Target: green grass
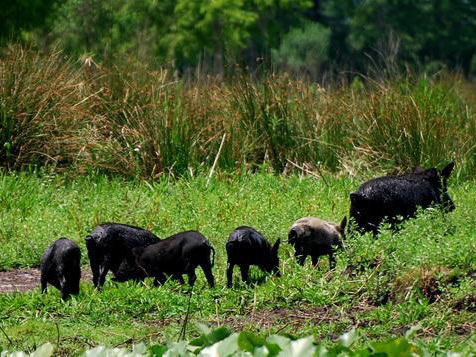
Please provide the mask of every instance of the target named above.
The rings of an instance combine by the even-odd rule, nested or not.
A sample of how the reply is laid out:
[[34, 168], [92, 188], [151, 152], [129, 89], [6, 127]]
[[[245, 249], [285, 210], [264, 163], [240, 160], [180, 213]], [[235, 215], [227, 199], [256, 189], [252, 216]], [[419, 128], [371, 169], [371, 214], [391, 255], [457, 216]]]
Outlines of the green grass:
[[[163, 179], [151, 182], [99, 176], [70, 178], [62, 175], [3, 174], [0, 179], [0, 269], [37, 266], [42, 253], [49, 243], [60, 236], [66, 236], [76, 241], [82, 249], [83, 264], [88, 264], [83, 239], [99, 222], [113, 221], [144, 226], [162, 237], [187, 229], [197, 229], [206, 235], [218, 252], [214, 272], [218, 287], [209, 290], [201, 270], [191, 300], [191, 322], [186, 337], [198, 336], [193, 322], [230, 326], [234, 330], [249, 330], [265, 335], [276, 332], [304, 336], [312, 334], [320, 340], [330, 342], [355, 326], [362, 334], [361, 343], [402, 335], [412, 326], [420, 325], [419, 338], [433, 352], [476, 347], [475, 277], [476, 271], [475, 213], [476, 190], [472, 181], [450, 182], [450, 191], [458, 209], [443, 217], [438, 211], [422, 213], [419, 218], [411, 221], [396, 235], [385, 230], [376, 240], [368, 235], [347, 239], [346, 250], [338, 253], [336, 271], [329, 272], [327, 257], [322, 257], [318, 269], [296, 265], [291, 246], [284, 244], [280, 250], [282, 278], [273, 277], [255, 286], [248, 287], [242, 284], [236, 271], [234, 289], [225, 289], [226, 254], [224, 247], [229, 233], [238, 225], [246, 224], [258, 228], [272, 241], [278, 238], [286, 240], [288, 229], [297, 218], [311, 215], [338, 222], [348, 213], [348, 196], [363, 179], [327, 178], [326, 182], [308, 177], [274, 175], [264, 170], [256, 175], [219, 173], [207, 187], [205, 176], [176, 180]], [[40, 294], [39, 289], [25, 293], [0, 294], [0, 324], [12, 341], [14, 346], [0, 332], [0, 345], [11, 350], [31, 350], [47, 341], [56, 343], [58, 325], [61, 353], [70, 354], [98, 344], [128, 346], [141, 340], [149, 344], [177, 339], [188, 301], [188, 287], [169, 282], [164, 287], [154, 288], [149, 280], [144, 284], [117, 284], [108, 280], [102, 291], [95, 291], [90, 283], [82, 283], [80, 295], [65, 303], [60, 300], [58, 292], [50, 287], [47, 295]], [[263, 274], [257, 269], [252, 269], [252, 276], [259, 281]]]

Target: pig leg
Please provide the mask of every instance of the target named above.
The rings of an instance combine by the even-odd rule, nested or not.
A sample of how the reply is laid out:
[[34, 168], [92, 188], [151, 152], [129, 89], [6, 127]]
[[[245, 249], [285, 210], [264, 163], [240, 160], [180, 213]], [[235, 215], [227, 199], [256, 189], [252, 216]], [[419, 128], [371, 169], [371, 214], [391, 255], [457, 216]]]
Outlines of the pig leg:
[[234, 264], [230, 263], [228, 263], [227, 272], [226, 271], [227, 277], [227, 287], [230, 288], [232, 287], [232, 283], [233, 273]]
[[101, 268], [102, 268], [99, 275], [97, 285], [97, 287], [100, 287], [104, 285], [106, 276], [111, 266], [111, 263], [109, 258], [105, 258], [104, 262]]
[[101, 268], [100, 273], [98, 277], [96, 286], [97, 288], [101, 288], [104, 284], [105, 283], [105, 279], [109, 269], [108, 268], [105, 263], [105, 265]]
[[47, 291], [47, 285], [50, 279], [50, 276], [51, 266], [48, 262], [41, 266], [41, 279], [40, 277], [41, 285], [41, 289], [42, 293], [46, 293]]
[[249, 280], [249, 265], [243, 264], [241, 265], [240, 266], [241, 274], [243, 282], [247, 283], [251, 282]]
[[214, 279], [212, 272], [211, 265], [209, 264], [202, 264], [201, 267], [204, 273], [208, 283], [211, 288], [213, 288], [215, 284]]
[[192, 269], [188, 274], [189, 279], [188, 280], [190, 286], [193, 286], [197, 278], [196, 276], [195, 269]]
[[61, 293], [61, 297], [64, 301], [67, 300], [70, 294], [69, 292], [69, 288], [64, 275], [61, 275], [58, 280], [59, 280], [59, 289]]
[[295, 256], [299, 265], [303, 266], [305, 262], [305, 260], [307, 256], [300, 253], [301, 252], [297, 252], [296, 251]]
[[173, 274], [172, 277], [172, 279], [176, 280], [179, 284], [183, 284], [185, 283], [183, 278], [181, 274]]
[[79, 293], [79, 285], [80, 281], [81, 273], [79, 266], [78, 267], [69, 272], [68, 285], [69, 285], [70, 293], [74, 295], [80, 294]]
[[311, 256], [312, 265], [315, 266], [317, 266], [319, 258], [320, 257], [316, 255], [312, 255], [314, 256]]
[[93, 278], [93, 283], [94, 287], [98, 287], [99, 270], [98, 268], [95, 272], [95, 270], [92, 270]]
[[70, 293], [69, 292], [65, 290], [66, 291], [61, 291], [61, 297], [63, 301], [69, 300], [67, 299], [70, 297]]
[[95, 262], [94, 263], [91, 261], [90, 265], [93, 277], [93, 281], [94, 287], [98, 287], [99, 276], [100, 272], [100, 265]]
[[46, 273], [42, 273], [41, 276], [41, 291], [42, 293], [46, 293], [47, 291], [47, 280]]
[[100, 265], [104, 260], [104, 256], [102, 250], [100, 250], [95, 241], [91, 238], [86, 238], [86, 245], [92, 273], [93, 278], [92, 279], [95, 288], [98, 288], [98, 283], [100, 271]]
[[47, 282], [59, 290], [61, 290], [61, 280], [62, 272], [55, 269], [50, 269], [47, 275]]
[[295, 257], [299, 265], [303, 266], [306, 258], [307, 256], [308, 255], [304, 254], [303, 250], [300, 244], [296, 244], [295, 247]]

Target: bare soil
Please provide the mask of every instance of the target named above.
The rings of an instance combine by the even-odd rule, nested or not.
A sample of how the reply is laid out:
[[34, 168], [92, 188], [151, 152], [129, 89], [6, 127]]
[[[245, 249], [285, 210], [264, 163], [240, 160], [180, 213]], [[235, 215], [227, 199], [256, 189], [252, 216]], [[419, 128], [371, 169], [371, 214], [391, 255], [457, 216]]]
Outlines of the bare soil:
[[[19, 292], [23, 292], [27, 291], [32, 290], [40, 286], [40, 272], [38, 268], [28, 268], [24, 269], [17, 269], [6, 271], [0, 272], [0, 293]], [[92, 274], [89, 267], [83, 267], [81, 277], [81, 281], [92, 281]]]
[[[376, 308], [368, 303], [363, 303], [350, 309], [344, 310], [337, 309], [333, 306], [329, 307], [318, 307], [305, 304], [299, 307], [291, 308], [277, 308], [252, 311], [248, 311], [244, 314], [240, 316], [228, 317], [220, 321], [215, 321], [216, 325], [230, 326], [232, 330], [239, 331], [248, 329], [267, 330], [278, 328], [277, 333], [287, 328], [291, 328], [291, 330], [297, 331], [308, 325], [312, 325], [317, 326], [323, 323], [342, 322], [355, 327], [367, 327], [365, 321], [359, 319], [359, 315]], [[335, 338], [339, 337], [336, 334]]]

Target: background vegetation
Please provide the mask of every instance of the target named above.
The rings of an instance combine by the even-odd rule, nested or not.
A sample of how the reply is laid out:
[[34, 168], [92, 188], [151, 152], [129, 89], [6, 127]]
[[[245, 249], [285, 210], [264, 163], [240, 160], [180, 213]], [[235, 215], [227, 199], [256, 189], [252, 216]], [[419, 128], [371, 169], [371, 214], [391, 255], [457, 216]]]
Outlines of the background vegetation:
[[[457, 183], [453, 178], [448, 186], [458, 209], [443, 217], [439, 211], [430, 211], [411, 221], [396, 235], [385, 230], [376, 240], [369, 235], [350, 238], [345, 241], [346, 250], [338, 253], [336, 270], [330, 272], [327, 257], [321, 258], [318, 268], [311, 268], [309, 260], [304, 268], [296, 264], [292, 247], [285, 243], [289, 227], [299, 217], [311, 215], [337, 222], [348, 212], [348, 196], [361, 180], [327, 178], [327, 182], [294, 175], [287, 177], [262, 172], [255, 174], [214, 177], [208, 184], [205, 176], [189, 179], [171, 180], [165, 177], [155, 182], [131, 181], [100, 176], [71, 179], [62, 175], [37, 176], [26, 174], [0, 176], [0, 243], [0, 269], [37, 266], [42, 252], [56, 237], [67, 236], [77, 242], [82, 249], [83, 274], [88, 270], [84, 238], [99, 222], [116, 221], [147, 227], [162, 238], [185, 229], [198, 229], [206, 235], [217, 251], [214, 273], [217, 281], [216, 289], [209, 289], [201, 270], [197, 269], [198, 280], [192, 294], [190, 324], [185, 337], [198, 337], [195, 321], [212, 326], [226, 326], [235, 331], [250, 331], [264, 337], [278, 332], [302, 337], [312, 334], [320, 342], [331, 346], [341, 334], [355, 326], [362, 336], [354, 347], [364, 347], [374, 341], [401, 336], [412, 326], [421, 326], [416, 337], [430, 352], [475, 350], [476, 299], [475, 210], [476, 191], [472, 182]], [[81, 294], [65, 303], [61, 301], [58, 290], [51, 288], [45, 296], [37, 288], [30, 292], [0, 294], [0, 324], [12, 342], [0, 333], [0, 345], [11, 350], [29, 350], [47, 341], [57, 344], [62, 354], [70, 354], [98, 345], [125, 346], [142, 341], [149, 345], [177, 340], [187, 308], [189, 289], [172, 281], [156, 289], [149, 280], [145, 284], [117, 283], [107, 280], [103, 291], [95, 291], [90, 281], [81, 283]], [[261, 230], [270, 241], [280, 238], [284, 241], [280, 249], [281, 278], [268, 278], [255, 267], [250, 270], [256, 285], [246, 287], [235, 270], [234, 289], [226, 289], [226, 260], [225, 243], [230, 232], [237, 226], [247, 224]]]
[[469, 1], [419, 2], [375, 0], [346, 1], [324, 0], [157, 1], [113, 0], [36, 0], [9, 2], [0, 16], [0, 109], [0, 166], [15, 170], [33, 167], [73, 168], [75, 173], [99, 171], [134, 177], [154, 178], [161, 174], [186, 175], [208, 170], [216, 158], [222, 138], [225, 142], [217, 162], [218, 170], [252, 169], [266, 162], [279, 174], [297, 166], [307, 169], [349, 174], [368, 169], [382, 171], [399, 170], [418, 165], [435, 165], [451, 159], [458, 159], [459, 177], [474, 176], [475, 130], [473, 77], [476, 72], [476, 5]]
[[0, 41], [21, 40], [44, 50], [59, 43], [66, 53], [76, 58], [87, 56], [99, 63], [113, 63], [131, 56], [140, 62], [155, 67], [168, 63], [181, 74], [192, 74], [198, 67], [202, 73], [226, 73], [233, 69], [235, 62], [245, 65], [251, 69], [270, 64], [309, 75], [316, 80], [326, 73], [342, 76], [342, 71], [365, 73], [387, 64], [401, 68], [418, 66], [433, 71], [443, 68], [460, 69], [467, 75], [474, 75], [476, 70], [476, 4], [467, 0], [414, 2], [403, 0], [359, 0], [355, 1], [327, 0], [221, 0], [217, 1], [157, 0], [36, 0], [32, 1], [12, 1], [4, 5], [0, 20]]
[[[269, 73], [255, 79], [244, 71], [224, 80], [208, 77], [198, 81], [175, 80], [166, 67], [153, 71], [135, 62], [112, 67], [100, 66], [91, 62], [75, 65], [60, 52], [44, 54], [20, 46], [9, 46], [0, 61], [0, 165], [8, 169], [18, 169], [47, 167], [59, 170], [69, 169], [74, 174], [100, 171], [130, 177], [154, 178], [162, 174], [191, 175], [209, 170], [218, 155], [217, 168], [232, 172], [236, 170], [252, 170], [263, 164], [269, 165], [278, 174], [298, 168], [350, 175], [369, 170], [390, 172], [419, 165], [428, 166], [440, 165], [453, 159], [458, 160], [456, 176], [474, 177], [476, 159], [475, 85], [460, 76], [443, 73], [438, 75], [398, 76], [378, 81], [356, 79], [352, 84], [327, 88], [282, 74]], [[225, 143], [218, 156], [221, 141]]]

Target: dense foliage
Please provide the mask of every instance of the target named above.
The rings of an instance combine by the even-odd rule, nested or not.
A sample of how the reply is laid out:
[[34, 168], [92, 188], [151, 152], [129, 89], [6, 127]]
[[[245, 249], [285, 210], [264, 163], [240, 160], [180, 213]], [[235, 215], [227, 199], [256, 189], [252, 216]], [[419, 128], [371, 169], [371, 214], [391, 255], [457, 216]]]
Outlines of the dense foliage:
[[[37, 0], [33, 1], [11, 1], [3, 4], [0, 20], [0, 43], [13, 39], [21, 39], [35, 44], [44, 49], [59, 41], [68, 53], [76, 57], [91, 56], [97, 61], [116, 61], [126, 56], [132, 56], [152, 65], [170, 63], [180, 71], [198, 68], [220, 73], [229, 68], [228, 64], [243, 63], [252, 68], [271, 59], [270, 53], [279, 49], [272, 58], [276, 65], [295, 70], [296, 62], [305, 64], [298, 68], [316, 79], [324, 71], [342, 69], [364, 71], [384, 65], [386, 67], [421, 64], [434, 71], [446, 66], [460, 68], [467, 74], [475, 71], [476, 31], [476, 3], [464, 0], [448, 1], [368, 0], [349, 1], [335, 0], [216, 0], [143, 1], [127, 0]], [[299, 31], [304, 31], [305, 36], [298, 36]], [[311, 60], [310, 55], [318, 57]]]

